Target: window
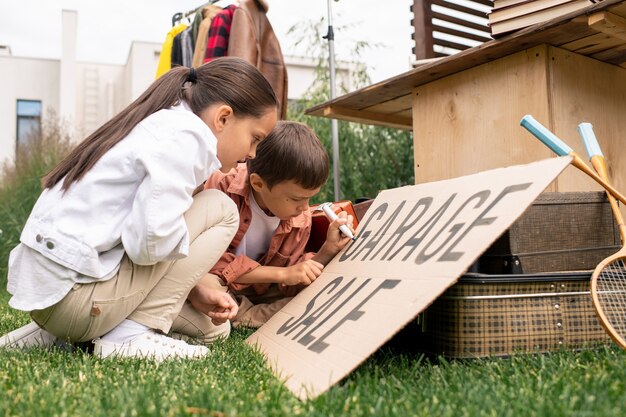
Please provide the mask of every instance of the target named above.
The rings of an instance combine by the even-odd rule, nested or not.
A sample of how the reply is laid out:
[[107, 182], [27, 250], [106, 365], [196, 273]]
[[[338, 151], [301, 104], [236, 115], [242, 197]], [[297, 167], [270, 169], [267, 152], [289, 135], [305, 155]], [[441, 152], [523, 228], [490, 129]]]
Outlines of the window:
[[41, 130], [41, 101], [37, 100], [17, 100], [17, 125], [16, 146], [16, 150], [23, 146], [27, 145], [29, 141], [34, 138], [38, 138]]

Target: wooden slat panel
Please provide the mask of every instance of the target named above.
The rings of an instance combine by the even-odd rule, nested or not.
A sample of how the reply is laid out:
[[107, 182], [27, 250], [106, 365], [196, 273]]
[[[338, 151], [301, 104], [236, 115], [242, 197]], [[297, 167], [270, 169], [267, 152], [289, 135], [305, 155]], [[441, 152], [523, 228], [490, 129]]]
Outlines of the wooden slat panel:
[[622, 17], [625, 17], [626, 19], [626, 3], [622, 3], [620, 4], [615, 6], [610, 9], [610, 12]]
[[489, 35], [491, 31], [487, 25], [483, 25], [465, 20], [457, 17], [451, 16], [437, 12], [433, 11], [432, 13], [432, 17], [441, 20], [477, 30], [482, 31]]
[[493, 7], [494, 4], [493, 0], [470, 0], [474, 3], [476, 3], [491, 7]]
[[462, 5], [449, 2], [442, 0], [433, 0], [430, 2], [434, 5], [437, 5], [449, 9], [464, 13], [474, 16], [483, 18], [487, 18], [486, 12], [470, 8]]
[[435, 45], [437, 45], [454, 49], [461, 51], [462, 51], [472, 47], [471, 46], [451, 41], [443, 39], [435, 38], [434, 37], [433, 41]]
[[591, 55], [590, 56], [595, 59], [611, 64], [618, 65], [626, 62], [626, 42], [613, 48], [608, 49], [604, 51]]
[[412, 129], [412, 121], [411, 117], [406, 117], [391, 115], [385, 115], [377, 113], [373, 113], [338, 107], [333, 107], [324, 108], [324, 116], [326, 117], [337, 118], [358, 123], [374, 124], [398, 128], [408, 130]]
[[432, 29], [432, 13], [429, 2], [428, 0], [414, 0], [413, 6], [411, 7], [414, 17], [412, 23], [414, 30], [413, 38], [415, 43], [415, 47], [413, 53], [418, 60], [421, 59], [430, 58], [434, 57]]
[[480, 36], [472, 33], [464, 32], [463, 31], [450, 28], [438, 25], [433, 24], [433, 31], [437, 31], [443, 33], [480, 42], [485, 42], [491, 40], [491, 38], [487, 36]]
[[401, 117], [405, 119], [406, 120], [411, 120], [412, 122], [412, 111], [411, 109], [395, 114], [399, 117]]
[[619, 39], [626, 41], [626, 19], [609, 12], [600, 12], [589, 16], [589, 26], [598, 31]]
[[596, 34], [567, 43], [560, 45], [560, 47], [567, 50], [576, 52], [583, 55], [596, 53], [616, 46], [624, 42], [622, 40], [613, 38], [610, 36], [603, 33], [596, 33]]
[[596, 45], [590, 45], [589, 47], [580, 49], [576, 51], [578, 53], [582, 55], [589, 55], [597, 53], [602, 51], [607, 50], [624, 43], [624, 41], [620, 39], [617, 39], [610, 37], [602, 42], [600, 42]]
[[[411, 110], [412, 106], [412, 97], [410, 93], [407, 95], [364, 109], [363, 110], [372, 113], [397, 114], [395, 113]], [[410, 118], [410, 112], [409, 115]]]

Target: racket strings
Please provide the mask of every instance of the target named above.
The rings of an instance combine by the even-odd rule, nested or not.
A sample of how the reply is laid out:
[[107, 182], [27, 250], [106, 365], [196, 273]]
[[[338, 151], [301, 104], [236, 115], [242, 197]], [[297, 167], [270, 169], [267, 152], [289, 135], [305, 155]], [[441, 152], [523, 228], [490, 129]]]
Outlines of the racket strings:
[[608, 321], [622, 339], [626, 338], [626, 265], [623, 259], [618, 259], [605, 266], [600, 273], [597, 279], [597, 295], [599, 303]]

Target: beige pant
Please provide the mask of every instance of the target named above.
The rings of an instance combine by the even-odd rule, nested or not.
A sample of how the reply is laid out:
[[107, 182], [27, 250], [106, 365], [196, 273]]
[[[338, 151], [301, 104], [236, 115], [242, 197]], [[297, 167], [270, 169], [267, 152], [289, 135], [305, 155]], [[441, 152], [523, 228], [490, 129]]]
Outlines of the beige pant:
[[237, 327], [241, 326], [254, 328], [258, 328], [267, 322], [270, 318], [284, 307], [294, 297], [286, 297], [279, 291], [275, 284], [269, 289], [275, 288], [276, 292], [271, 291], [275, 297], [268, 297], [263, 294], [260, 298], [254, 295], [246, 296], [237, 294], [235, 296], [239, 304], [239, 310], [237, 315], [233, 321], [233, 327]]
[[71, 291], [58, 303], [48, 308], [31, 312], [31, 317], [42, 327], [59, 338], [72, 341], [88, 341], [107, 333], [125, 319], [129, 319], [165, 333], [172, 330], [210, 342], [217, 337], [226, 336], [230, 333], [230, 323], [214, 326], [208, 316], [193, 309], [186, 299], [193, 286], [210, 270], [227, 248], [238, 228], [238, 210], [233, 201], [219, 190], [208, 190], [196, 195], [192, 205], [185, 215], [190, 241], [189, 256], [178, 260], [162, 262], [149, 266], [134, 265], [125, 255], [116, 276], [107, 281], [88, 284], [75, 284]]
[[[239, 306], [238, 312], [236, 316], [232, 321], [233, 327], [237, 327], [241, 326], [255, 328], [259, 328], [286, 305], [294, 297], [285, 297], [279, 290], [277, 284], [272, 284], [266, 292], [262, 294], [258, 294], [250, 287], [243, 290], [231, 293], [236, 299]], [[203, 280], [203, 284], [226, 291], [227, 287], [223, 285], [221, 279], [217, 276], [209, 273]], [[197, 330], [205, 333], [207, 329], [199, 329]], [[180, 317], [175, 322], [175, 324], [180, 321]]]

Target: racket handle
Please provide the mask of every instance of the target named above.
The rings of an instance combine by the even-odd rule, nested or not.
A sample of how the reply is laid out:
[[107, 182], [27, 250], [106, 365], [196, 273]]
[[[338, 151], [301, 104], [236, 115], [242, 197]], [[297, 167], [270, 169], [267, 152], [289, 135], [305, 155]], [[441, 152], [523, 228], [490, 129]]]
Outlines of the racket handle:
[[583, 122], [578, 125], [578, 131], [583, 141], [588, 158], [591, 160], [593, 156], [598, 156], [603, 157], [603, 155], [594, 132], [593, 127], [591, 123]]
[[555, 153], [560, 156], [565, 156], [570, 154], [573, 150], [569, 146], [536, 120], [530, 115], [526, 115], [520, 120], [520, 125], [528, 130], [532, 134], [547, 146]]

